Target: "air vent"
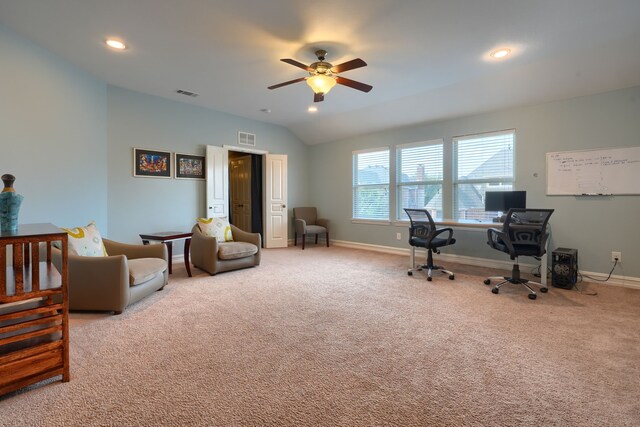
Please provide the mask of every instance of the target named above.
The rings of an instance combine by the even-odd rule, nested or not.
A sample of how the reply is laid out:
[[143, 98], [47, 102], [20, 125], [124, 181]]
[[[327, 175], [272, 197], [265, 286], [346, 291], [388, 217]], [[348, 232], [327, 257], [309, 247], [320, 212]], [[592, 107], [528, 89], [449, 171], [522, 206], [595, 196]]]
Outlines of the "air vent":
[[187, 96], [192, 97], [197, 97], [200, 95], [198, 94], [190, 91], [182, 90], [177, 90], [176, 93]]
[[240, 145], [255, 146], [256, 144], [256, 136], [257, 135], [249, 133], [240, 131], [238, 133], [238, 142]]

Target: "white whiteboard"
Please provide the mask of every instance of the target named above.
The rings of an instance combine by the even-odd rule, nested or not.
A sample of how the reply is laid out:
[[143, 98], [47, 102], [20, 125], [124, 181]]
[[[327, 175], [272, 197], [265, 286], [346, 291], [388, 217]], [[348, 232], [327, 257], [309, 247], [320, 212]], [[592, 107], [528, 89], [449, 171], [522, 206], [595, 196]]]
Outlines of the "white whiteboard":
[[640, 147], [629, 147], [627, 148], [619, 148], [561, 152], [551, 152], [546, 154], [547, 186], [547, 195], [640, 195]]

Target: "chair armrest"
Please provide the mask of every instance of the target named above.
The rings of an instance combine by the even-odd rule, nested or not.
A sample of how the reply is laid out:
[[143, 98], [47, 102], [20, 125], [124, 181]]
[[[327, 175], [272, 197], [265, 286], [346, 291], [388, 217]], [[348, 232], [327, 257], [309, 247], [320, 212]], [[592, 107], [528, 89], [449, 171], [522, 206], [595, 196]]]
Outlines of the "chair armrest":
[[194, 250], [194, 246], [199, 251], [205, 249], [211, 250], [213, 253], [217, 254], [218, 248], [218, 243], [216, 238], [204, 235], [197, 224], [192, 228], [192, 236], [191, 243], [190, 247], [192, 252]]
[[446, 228], [436, 229], [432, 236], [430, 240], [431, 240], [443, 233], [448, 232], [447, 243], [445, 244], [449, 245], [452, 239], [453, 235], [453, 229], [449, 227]]
[[168, 252], [165, 244], [144, 245], [137, 245], [120, 243], [106, 239], [102, 239], [108, 255], [125, 255], [128, 259], [147, 258], [160, 258], [166, 261], [168, 260]]
[[231, 229], [234, 241], [239, 241], [244, 242], [251, 243], [261, 249], [261, 237], [259, 233], [252, 233], [246, 232], [231, 224]]
[[[123, 311], [129, 301], [129, 274], [127, 258], [123, 254], [104, 257], [87, 257], [69, 254], [68, 259], [69, 288], [70, 308], [84, 310], [104, 310]], [[62, 255], [60, 250], [52, 247], [52, 261], [59, 271], [61, 267], [61, 261]]]
[[324, 218], [318, 218], [316, 221], [316, 225], [324, 227], [328, 232], [329, 230], [329, 220]]
[[304, 235], [306, 232], [306, 222], [305, 220], [296, 218], [294, 221], [294, 228], [296, 233]]
[[192, 229], [192, 237], [190, 247], [191, 262], [197, 267], [206, 269], [210, 274], [214, 274], [218, 258], [218, 243], [216, 238], [207, 236], [202, 233], [197, 223]]
[[545, 232], [541, 238], [541, 240], [539, 256], [542, 256], [548, 251], [546, 250], [547, 246], [547, 238], [548, 240], [550, 234], [547, 232]]

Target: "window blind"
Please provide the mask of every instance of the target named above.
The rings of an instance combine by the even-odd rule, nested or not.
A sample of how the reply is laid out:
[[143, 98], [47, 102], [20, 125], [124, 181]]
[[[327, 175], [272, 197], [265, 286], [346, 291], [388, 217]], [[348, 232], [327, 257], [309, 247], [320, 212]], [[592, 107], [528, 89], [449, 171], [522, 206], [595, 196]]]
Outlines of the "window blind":
[[442, 194], [443, 172], [443, 140], [438, 140], [406, 145], [397, 146], [397, 199], [398, 203], [397, 218], [401, 220], [409, 219], [403, 209], [410, 208], [428, 209], [434, 218], [442, 218]]
[[389, 165], [390, 161], [389, 148], [353, 152], [353, 219], [389, 220]]
[[514, 150], [515, 130], [505, 131], [454, 138], [454, 159], [456, 171], [454, 177], [454, 218], [459, 219], [476, 219], [487, 220], [495, 216], [495, 213], [484, 211], [484, 196], [486, 191], [507, 191], [513, 189], [514, 177]]

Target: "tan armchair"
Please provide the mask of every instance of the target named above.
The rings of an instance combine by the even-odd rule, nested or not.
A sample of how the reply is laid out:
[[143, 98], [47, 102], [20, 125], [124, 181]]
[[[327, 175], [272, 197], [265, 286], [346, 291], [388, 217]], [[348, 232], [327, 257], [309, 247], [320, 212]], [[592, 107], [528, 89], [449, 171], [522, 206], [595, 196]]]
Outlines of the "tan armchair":
[[329, 219], [317, 218], [317, 209], [314, 207], [299, 207], [293, 209], [294, 217], [294, 246], [297, 246], [297, 241], [298, 235], [302, 235], [302, 249], [305, 249], [306, 235], [315, 235], [315, 243], [318, 244], [318, 237], [321, 233], [325, 235], [326, 242], [326, 246], [329, 247]]
[[[167, 262], [168, 258], [166, 246], [162, 244], [154, 245], [135, 245], [125, 244], [103, 239], [108, 256], [104, 257], [91, 257], [68, 254], [69, 290], [69, 310], [106, 311], [112, 311], [116, 314], [121, 314], [125, 308], [154, 292], [163, 288], [168, 282]], [[61, 251], [52, 247], [52, 260], [59, 270], [61, 266]]]
[[256, 266], [260, 265], [261, 255], [261, 236], [257, 233], [248, 233], [230, 224], [233, 237], [233, 241], [227, 242], [219, 242], [216, 238], [207, 236], [202, 233], [197, 223], [192, 230], [192, 236], [190, 248], [191, 262], [196, 267], [207, 272], [212, 275], [227, 271]]

